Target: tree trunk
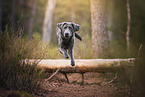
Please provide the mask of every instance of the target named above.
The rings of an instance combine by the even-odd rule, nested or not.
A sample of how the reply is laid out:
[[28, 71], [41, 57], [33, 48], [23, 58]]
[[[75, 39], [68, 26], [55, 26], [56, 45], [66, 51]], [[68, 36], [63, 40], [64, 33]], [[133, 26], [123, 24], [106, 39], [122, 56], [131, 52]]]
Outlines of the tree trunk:
[[24, 0], [19, 0], [19, 4], [22, 5], [24, 4]]
[[15, 0], [12, 0], [12, 15], [11, 19], [12, 23], [12, 34], [14, 34], [15, 28]]
[[73, 9], [71, 11], [71, 21], [74, 22], [75, 22], [75, 13]]
[[106, 57], [107, 53], [107, 51], [109, 43], [108, 37], [107, 26], [106, 10], [105, 3], [106, 5], [106, 0], [91, 0], [91, 16], [92, 32], [92, 49], [94, 53], [94, 57], [101, 58], [102, 58]]
[[129, 36], [130, 30], [130, 22], [131, 18], [130, 13], [130, 7], [129, 0], [127, 0], [127, 19], [128, 17], [127, 26], [126, 36], [127, 50], [127, 55], [129, 55], [130, 44], [129, 40], [130, 40]]
[[116, 1], [112, 0], [109, 0], [108, 3], [107, 11], [108, 19], [107, 17], [108, 21], [107, 19], [108, 23], [108, 27], [114, 26], [113, 25], [113, 21], [114, 9], [114, 2]]
[[114, 72], [120, 70], [121, 70], [127, 66], [131, 67], [134, 66], [134, 58], [129, 58], [131, 59], [76, 59], [75, 62], [76, 63], [75, 67], [72, 67], [70, 64], [70, 60], [62, 59], [52, 59], [54, 60], [48, 59], [44, 59], [39, 62], [39, 59], [38, 62], [34, 59], [35, 60], [23, 60], [23, 62], [27, 62], [24, 64], [27, 64], [28, 62], [32, 63], [30, 62], [39, 63], [36, 65], [40, 68], [45, 68], [47, 72], [48, 71], [51, 72], [57, 70], [59, 68], [61, 68], [61, 71], [59, 72], [66, 73], [75, 73], [92, 72]]
[[107, 17], [108, 15], [107, 19], [108, 23], [107, 22], [108, 27], [108, 31], [109, 41], [112, 41], [113, 39], [113, 31], [112, 33], [113, 21], [114, 21], [113, 18], [115, 17], [113, 17], [115, 13], [114, 12], [115, 7], [114, 6], [114, 2], [116, 1], [112, 0], [110, 0], [106, 3], [108, 4], [107, 11]]
[[76, 19], [75, 12], [75, 8], [74, 10], [75, 2], [73, 2], [70, 4], [71, 8], [71, 21], [74, 22], [75, 22], [75, 17]]
[[44, 21], [43, 26], [43, 36], [42, 34], [43, 41], [44, 41], [47, 42], [45, 41], [50, 42], [52, 30], [52, 25], [53, 11], [55, 7], [56, 1], [57, 0], [49, 0], [47, 4], [47, 8], [46, 9]]
[[0, 0], [0, 33], [2, 30], [2, 0]]
[[34, 17], [36, 13], [37, 5], [37, 0], [34, 0], [34, 2], [32, 2], [31, 6], [32, 4], [32, 10], [31, 17], [29, 23], [29, 30], [28, 31], [29, 35], [29, 39], [32, 39], [33, 31], [34, 21]]

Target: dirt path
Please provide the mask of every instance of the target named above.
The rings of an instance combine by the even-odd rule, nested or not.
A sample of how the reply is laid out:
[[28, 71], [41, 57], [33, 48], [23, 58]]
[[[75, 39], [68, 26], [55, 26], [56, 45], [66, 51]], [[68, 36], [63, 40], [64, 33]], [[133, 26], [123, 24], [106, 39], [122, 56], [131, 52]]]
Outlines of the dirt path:
[[[68, 77], [70, 81], [70, 84], [67, 83], [66, 80], [62, 74], [57, 74], [57, 76], [53, 79], [50, 81], [46, 81], [43, 83], [43, 87], [45, 87], [45, 90], [48, 90], [43, 93], [36, 94], [38, 95], [34, 97], [128, 97], [129, 95], [128, 88], [122, 87], [120, 87], [119, 88], [120, 84], [116, 82], [110, 84], [104, 85], [104, 83], [108, 80], [112, 79], [113, 78], [112, 74], [108, 79], [100, 77], [99, 76], [97, 73], [88, 73], [86, 74], [85, 75], [85, 81], [84, 85], [80, 85], [81, 79], [81, 75], [79, 74], [69, 74]], [[58, 77], [59, 79], [59, 80], [57, 79]]]

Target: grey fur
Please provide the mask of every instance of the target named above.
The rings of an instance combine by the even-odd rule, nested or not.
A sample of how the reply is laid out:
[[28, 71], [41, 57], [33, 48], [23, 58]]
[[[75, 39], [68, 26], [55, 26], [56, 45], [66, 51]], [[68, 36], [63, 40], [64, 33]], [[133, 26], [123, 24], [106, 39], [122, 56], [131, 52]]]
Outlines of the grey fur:
[[[59, 49], [62, 54], [64, 54], [65, 59], [66, 58], [70, 58], [69, 57], [70, 54], [71, 60], [71, 65], [74, 66], [75, 66], [74, 55], [74, 47], [75, 37], [82, 41], [82, 39], [78, 33], [75, 32], [78, 31], [80, 27], [80, 25], [70, 22], [61, 22], [63, 23], [58, 23], [57, 26], [57, 33], [58, 41]], [[68, 54], [69, 52], [69, 55]]]

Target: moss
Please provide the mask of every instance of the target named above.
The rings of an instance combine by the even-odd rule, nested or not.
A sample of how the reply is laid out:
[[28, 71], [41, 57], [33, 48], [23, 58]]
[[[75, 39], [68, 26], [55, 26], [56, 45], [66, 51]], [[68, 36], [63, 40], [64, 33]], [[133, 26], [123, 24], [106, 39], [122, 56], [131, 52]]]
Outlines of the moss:
[[7, 97], [31, 97], [33, 96], [28, 93], [24, 91], [20, 92], [21, 91], [12, 91], [8, 92], [8, 93]]

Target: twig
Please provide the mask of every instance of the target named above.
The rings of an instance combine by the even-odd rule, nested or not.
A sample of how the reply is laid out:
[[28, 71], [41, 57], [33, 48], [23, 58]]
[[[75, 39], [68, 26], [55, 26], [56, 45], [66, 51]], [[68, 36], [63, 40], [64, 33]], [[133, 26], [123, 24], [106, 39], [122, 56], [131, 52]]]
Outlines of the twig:
[[81, 85], [84, 85], [84, 73], [82, 73], [82, 80]]
[[138, 50], [138, 58], [140, 56], [140, 52], [143, 45], [144, 44], [141, 44]]
[[130, 23], [131, 19], [130, 10], [130, 5], [129, 0], [127, 0], [127, 4], [126, 2], [127, 6], [127, 18], [128, 18], [127, 23], [127, 27], [126, 36], [127, 48], [127, 52], [129, 55], [130, 42], [129, 44], [130, 38], [129, 36], [130, 32]]
[[65, 79], [66, 77], [68, 84], [69, 82], [69, 80], [67, 76], [67, 73], [62, 73], [65, 75]]
[[61, 70], [61, 68], [59, 68], [55, 71], [57, 72], [55, 72], [47, 79], [45, 80], [48, 81], [49, 80]]
[[113, 81], [117, 79], [117, 73], [115, 73], [115, 75], [114, 79], [113, 79], [110, 81], [105, 83], [105, 85], [112, 83]]

